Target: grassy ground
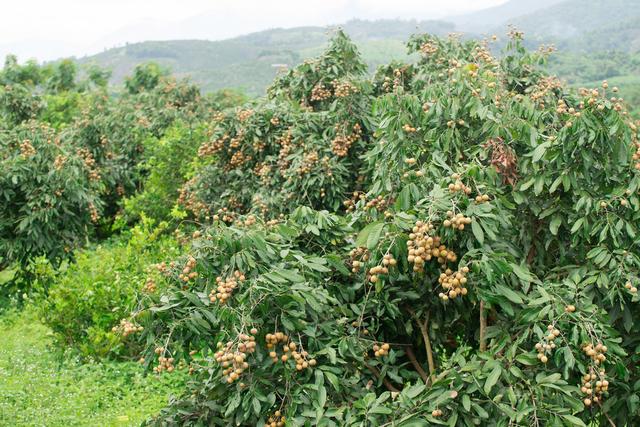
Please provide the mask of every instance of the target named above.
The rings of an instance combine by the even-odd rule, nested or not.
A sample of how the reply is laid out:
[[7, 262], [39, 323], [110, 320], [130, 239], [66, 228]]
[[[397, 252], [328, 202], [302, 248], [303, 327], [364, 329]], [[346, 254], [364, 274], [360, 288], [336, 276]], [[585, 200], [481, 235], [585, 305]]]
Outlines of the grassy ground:
[[140, 366], [135, 363], [100, 363], [82, 364], [49, 351], [50, 331], [40, 323], [28, 311], [21, 314], [7, 315], [0, 318], [0, 426], [44, 426], [48, 427], [103, 426], [129, 426], [138, 425], [165, 405], [169, 396], [179, 385], [179, 376], [157, 378], [153, 376], [143, 377]]

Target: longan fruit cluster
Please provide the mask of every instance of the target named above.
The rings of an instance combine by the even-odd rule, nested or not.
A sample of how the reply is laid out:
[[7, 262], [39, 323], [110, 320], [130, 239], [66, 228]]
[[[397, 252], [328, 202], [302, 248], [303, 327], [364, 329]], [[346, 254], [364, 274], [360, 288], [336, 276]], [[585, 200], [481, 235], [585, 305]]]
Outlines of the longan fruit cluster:
[[282, 414], [280, 410], [276, 410], [273, 415], [269, 416], [267, 420], [266, 427], [281, 427], [285, 425], [286, 419]]
[[239, 227], [249, 227], [253, 225], [257, 222], [257, 218], [254, 214], [249, 214], [244, 220], [240, 219], [236, 219], [235, 224]]
[[440, 274], [438, 281], [446, 292], [439, 293], [439, 297], [444, 301], [450, 299], [454, 299], [461, 295], [467, 295], [468, 291], [466, 287], [467, 280], [466, 275], [469, 271], [469, 268], [465, 266], [458, 271], [454, 272], [450, 269], [446, 269], [443, 273]]
[[429, 233], [434, 227], [430, 222], [417, 221], [410, 234], [407, 242], [408, 254], [407, 259], [409, 263], [414, 264], [413, 268], [414, 272], [420, 272], [424, 271], [424, 263], [435, 258], [439, 264], [444, 264], [448, 261], [453, 262], [457, 260], [457, 255], [452, 251], [447, 249], [446, 246], [441, 244], [441, 238], [438, 236], [430, 236]]
[[467, 195], [468, 195], [472, 192], [471, 188], [466, 186], [460, 179], [460, 175], [458, 174], [454, 174], [450, 177], [456, 182], [448, 184], [448, 190], [452, 193], [463, 192]]
[[342, 133], [341, 129], [343, 125], [336, 125], [336, 130], [337, 134], [335, 138], [331, 142], [332, 151], [335, 155], [339, 157], [343, 157], [347, 156], [349, 150], [352, 145], [361, 138], [362, 130], [360, 125], [357, 123], [353, 125], [353, 129], [351, 133], [346, 135]]
[[426, 56], [431, 55], [437, 52], [438, 51], [438, 47], [436, 43], [432, 41], [427, 41], [420, 46], [420, 52], [424, 55]]
[[375, 357], [379, 358], [388, 355], [390, 349], [390, 345], [387, 343], [383, 343], [379, 344], [375, 344], [373, 345], [373, 349]]
[[355, 191], [352, 194], [352, 198], [344, 201], [343, 204], [348, 212], [352, 212], [356, 209], [356, 205], [359, 200], [365, 200], [366, 196], [363, 192]]
[[[270, 350], [269, 355], [273, 362], [276, 363], [280, 360], [285, 363], [292, 358], [295, 363], [297, 372], [317, 365], [317, 361], [313, 358], [309, 359], [309, 355], [307, 351], [301, 350], [297, 344], [292, 341], [291, 342], [289, 337], [281, 332], [276, 332], [275, 334], [266, 334], [267, 348]], [[282, 354], [278, 358], [277, 345], [282, 344], [281, 350]]]
[[239, 284], [243, 282], [246, 279], [244, 274], [236, 270], [233, 274], [224, 279], [220, 276], [216, 277], [216, 282], [217, 288], [211, 290], [209, 298], [212, 303], [217, 301], [221, 305], [225, 304]]
[[79, 148], [76, 152], [79, 156], [83, 158], [85, 166], [89, 172], [89, 179], [95, 181], [101, 180], [98, 169], [96, 167], [96, 162], [92, 154], [88, 149], [84, 148]]
[[484, 195], [479, 195], [475, 197], [475, 202], [478, 204], [480, 204], [488, 202], [490, 200], [490, 196], [486, 194], [482, 194]]
[[156, 284], [153, 278], [149, 277], [148, 277], [143, 288], [143, 291], [147, 293], [154, 293], [157, 289]]
[[297, 170], [298, 175], [303, 175], [307, 174], [311, 172], [313, 166], [318, 162], [319, 158], [317, 151], [311, 151], [313, 152], [307, 153], [303, 156], [302, 163]]
[[358, 92], [358, 88], [351, 83], [347, 81], [343, 81], [333, 80], [332, 84], [334, 88], [334, 93], [335, 97], [340, 98], [344, 98], [350, 96], [350, 95]]
[[379, 211], [383, 211], [388, 207], [389, 203], [389, 201], [385, 200], [383, 196], [379, 196], [371, 200], [366, 203], [365, 208], [367, 210], [376, 208], [375, 209]]
[[572, 313], [576, 311], [576, 309], [575, 305], [567, 305], [564, 311], [567, 313]]
[[450, 128], [454, 128], [457, 126], [455, 125], [463, 126], [467, 123], [464, 120], [460, 119], [458, 120], [451, 120], [447, 122], [447, 126]]
[[254, 114], [254, 110], [250, 109], [240, 109], [236, 114], [236, 118], [241, 122], [246, 120]]
[[370, 254], [367, 248], [361, 247], [350, 250], [350, 256], [352, 268], [352, 273], [359, 273], [360, 269], [370, 258]]
[[171, 274], [166, 263], [164, 261], [157, 264], [155, 264], [155, 268], [161, 273], [165, 275]]
[[380, 275], [385, 275], [389, 273], [388, 267], [379, 265], [377, 266], [371, 267], [369, 270], [369, 281], [372, 283], [376, 283], [380, 280]]
[[318, 83], [312, 88], [310, 101], [322, 101], [327, 99], [331, 97], [331, 91], [326, 88], [322, 83]]
[[416, 159], [412, 157], [413, 158], [406, 158], [404, 161], [406, 165], [412, 166], [417, 163], [417, 161]]
[[179, 275], [178, 278], [184, 282], [187, 282], [192, 279], [198, 278], [198, 272], [192, 271], [196, 266], [196, 259], [190, 255], [182, 271]]
[[117, 333], [121, 333], [123, 337], [126, 337], [137, 332], [140, 332], [144, 330], [144, 326], [137, 326], [133, 323], [125, 319], [121, 319], [120, 324], [112, 328], [112, 332]]
[[436, 409], [431, 412], [432, 417], [433, 417], [438, 418], [436, 417], [441, 417], [443, 415], [443, 411], [439, 409]]
[[232, 341], [227, 342], [226, 345], [221, 342], [216, 343], [218, 350], [214, 355], [215, 361], [221, 365], [224, 369], [222, 372], [226, 383], [230, 384], [238, 380], [244, 371], [250, 367], [246, 360], [249, 354], [254, 353], [256, 348], [255, 335], [258, 331], [253, 327], [250, 331], [251, 335], [243, 334], [238, 335], [239, 344], [235, 345]]
[[230, 138], [230, 134], [224, 134], [224, 135], [212, 141], [207, 141], [201, 144], [198, 151], [198, 156], [203, 157], [215, 154], [219, 152], [224, 148], [225, 144]]
[[270, 120], [270, 123], [274, 126], [278, 126], [280, 124], [280, 120], [277, 116], [273, 116]]
[[555, 339], [560, 335], [560, 331], [551, 324], [547, 326], [548, 333], [549, 334], [545, 336], [545, 340], [540, 342], [536, 343], [535, 348], [538, 352], [537, 357], [541, 362], [546, 364], [548, 362], [548, 358], [547, 353], [551, 353], [552, 350], [556, 348]]
[[605, 361], [606, 357], [605, 353], [607, 353], [608, 349], [606, 346], [601, 343], [596, 344], [595, 347], [592, 343], [588, 343], [583, 346], [583, 351], [586, 355], [592, 359], [595, 364], [599, 364]]
[[57, 155], [54, 161], [54, 168], [58, 171], [62, 169], [64, 165], [67, 161], [68, 160], [67, 156], [61, 155]]
[[[267, 349], [271, 350], [269, 354], [274, 363], [277, 363], [278, 357], [276, 350], [279, 343], [284, 343], [284, 347], [288, 349], [288, 345], [289, 337], [281, 332], [277, 332], [272, 334], [271, 333], [267, 334], [265, 338], [267, 345]], [[288, 357], [283, 359], [283, 361], [287, 361]]]
[[100, 217], [97, 209], [93, 203], [89, 203], [88, 207], [90, 215], [90, 218], [93, 223], [97, 223], [98, 222]]
[[459, 230], [461, 231], [465, 229], [465, 225], [471, 224], [472, 220], [470, 217], [466, 217], [461, 213], [455, 214], [451, 211], [448, 211], [447, 214], [448, 219], [442, 222], [444, 227], [450, 227], [455, 230]]
[[153, 351], [159, 356], [158, 360], [159, 364], [153, 368], [154, 373], [161, 373], [165, 371], [169, 373], [173, 372], [175, 370], [174, 361], [174, 357], [167, 358], [163, 356], [160, 356], [160, 354], [163, 354], [165, 350], [163, 347], [158, 347]]
[[634, 166], [636, 170], [640, 170], [640, 141], [636, 138], [634, 138], [634, 143], [636, 150], [632, 157], [635, 162], [636, 162]]
[[633, 286], [632, 282], [631, 281], [627, 281], [625, 284], [625, 288], [631, 292], [632, 294], [636, 294], [638, 290], [637, 287]]
[[235, 213], [230, 211], [227, 207], [222, 208], [218, 209], [217, 213], [213, 217], [214, 221], [218, 221], [221, 220], [226, 223], [232, 223], [235, 219]]
[[20, 145], [20, 147], [21, 155], [25, 158], [33, 156], [37, 153], [31, 142], [29, 139], [25, 139]]
[[413, 133], [417, 132], [417, 129], [408, 124], [404, 124], [402, 128], [405, 132], [409, 133]]
[[597, 403], [602, 401], [604, 393], [608, 393], [609, 381], [605, 379], [606, 373], [604, 370], [599, 371], [599, 376], [597, 375], [591, 369], [591, 373], [583, 375], [580, 391], [585, 395], [583, 402], [588, 408], [593, 403]]

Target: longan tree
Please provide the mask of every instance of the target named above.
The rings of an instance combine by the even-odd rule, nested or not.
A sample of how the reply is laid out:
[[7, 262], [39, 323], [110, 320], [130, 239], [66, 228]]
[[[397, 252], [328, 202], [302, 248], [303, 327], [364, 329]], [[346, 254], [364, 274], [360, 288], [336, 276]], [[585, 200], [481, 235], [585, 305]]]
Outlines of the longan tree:
[[[321, 58], [306, 62], [275, 81], [267, 99], [218, 119], [210, 141], [201, 146], [200, 167], [183, 192], [182, 201], [207, 225], [193, 234], [191, 254], [159, 265], [150, 275], [155, 287], [143, 293], [138, 309], [122, 323], [124, 335], [148, 344], [140, 362], [159, 375], [186, 368], [193, 375], [187, 390], [150, 423], [156, 425], [381, 425], [634, 425], [638, 423], [637, 290], [640, 261], [638, 250], [640, 144], [637, 131], [617, 90], [604, 82], [600, 88], [572, 91], [543, 70], [548, 51], [528, 52], [522, 46], [522, 34], [512, 31], [504, 54], [495, 58], [488, 43], [422, 35], [412, 37], [407, 47], [421, 58], [414, 64], [395, 63], [381, 68], [370, 82], [361, 72], [355, 49], [341, 33]], [[361, 125], [359, 138], [336, 149], [336, 137], [327, 124]], [[309, 146], [329, 159], [310, 162]], [[271, 198], [273, 204], [258, 205], [255, 194]]]

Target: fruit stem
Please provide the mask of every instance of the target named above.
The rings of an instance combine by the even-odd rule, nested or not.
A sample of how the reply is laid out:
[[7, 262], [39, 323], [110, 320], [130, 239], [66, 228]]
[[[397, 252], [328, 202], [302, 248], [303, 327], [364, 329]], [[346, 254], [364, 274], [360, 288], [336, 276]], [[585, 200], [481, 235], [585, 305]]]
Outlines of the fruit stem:
[[486, 334], [487, 320], [486, 313], [484, 305], [484, 301], [480, 300], [480, 320], [479, 343], [479, 350], [483, 352], [486, 351]]

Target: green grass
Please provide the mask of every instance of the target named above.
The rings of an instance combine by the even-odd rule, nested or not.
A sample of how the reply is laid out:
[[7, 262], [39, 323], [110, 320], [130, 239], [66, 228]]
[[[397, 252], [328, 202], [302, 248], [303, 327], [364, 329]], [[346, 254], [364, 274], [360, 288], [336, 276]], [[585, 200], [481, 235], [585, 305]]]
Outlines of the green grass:
[[27, 311], [21, 314], [5, 315], [0, 319], [0, 426], [45, 426], [49, 427], [64, 426], [131, 426], [138, 425], [166, 405], [168, 397], [184, 382], [181, 375], [157, 377], [153, 375], [145, 377], [140, 366], [133, 362], [113, 362], [81, 364], [77, 361], [50, 351], [51, 332], [35, 319], [34, 315]]

